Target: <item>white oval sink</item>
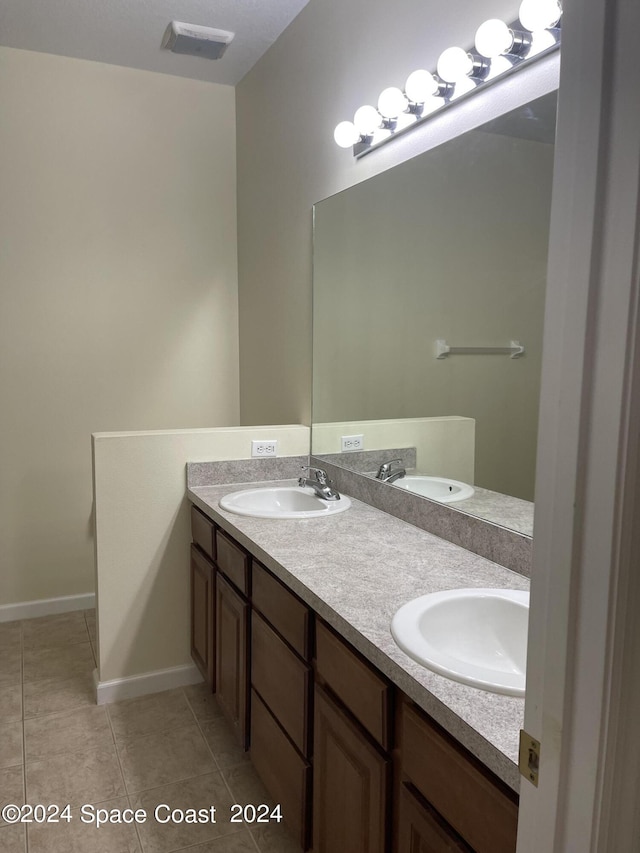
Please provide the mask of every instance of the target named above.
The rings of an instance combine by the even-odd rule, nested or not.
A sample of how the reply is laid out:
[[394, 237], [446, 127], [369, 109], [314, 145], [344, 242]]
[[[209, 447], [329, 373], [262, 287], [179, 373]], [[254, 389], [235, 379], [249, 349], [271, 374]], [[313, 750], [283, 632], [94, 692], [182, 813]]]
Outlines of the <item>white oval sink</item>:
[[457, 589], [421, 596], [402, 606], [394, 615], [391, 625], [392, 636], [401, 649], [416, 661], [448, 678], [493, 692], [516, 696], [524, 696], [525, 688], [529, 593], [524, 591], [478, 588], [474, 589]]
[[270, 487], [254, 489], [247, 489], [230, 493], [220, 499], [219, 504], [221, 508], [235, 514], [262, 518], [301, 519], [333, 515], [347, 510], [351, 505], [350, 499], [343, 495], [336, 501], [329, 501], [319, 498], [311, 488], [307, 487], [289, 486], [291, 487]]
[[462, 482], [446, 478], [422, 475], [407, 475], [395, 481], [393, 485], [425, 497], [444, 503], [449, 503], [464, 500], [473, 496], [474, 490], [472, 486]]

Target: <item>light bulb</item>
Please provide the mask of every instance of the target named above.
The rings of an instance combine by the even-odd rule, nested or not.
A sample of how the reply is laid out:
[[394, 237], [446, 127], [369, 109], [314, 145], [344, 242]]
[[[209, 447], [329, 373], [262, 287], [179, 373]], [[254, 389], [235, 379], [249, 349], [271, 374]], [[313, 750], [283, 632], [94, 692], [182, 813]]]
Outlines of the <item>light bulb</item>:
[[425, 70], [418, 70], [411, 73], [407, 79], [405, 86], [405, 93], [409, 100], [415, 103], [424, 103], [431, 96], [435, 95], [439, 89], [438, 83], [432, 74]]
[[562, 13], [561, 6], [559, 0], [523, 0], [520, 6], [519, 13], [519, 18], [522, 25], [525, 29], [533, 32], [546, 29], [554, 26], [560, 20]]
[[350, 148], [359, 140], [360, 135], [354, 124], [349, 121], [343, 121], [337, 125], [334, 131], [334, 139], [338, 146], [345, 148]]
[[406, 110], [408, 103], [407, 99], [402, 91], [396, 87], [388, 87], [380, 95], [378, 101], [378, 110], [383, 117], [390, 119], [396, 118]]
[[455, 84], [453, 91], [449, 96], [449, 100], [453, 101], [473, 90], [477, 87], [477, 81], [474, 80], [468, 77], [464, 77]]
[[492, 59], [491, 61], [490, 68], [484, 80], [487, 81], [492, 80], [509, 70], [513, 69], [513, 64], [507, 56], [502, 55]]
[[452, 83], [456, 83], [469, 76], [473, 69], [473, 61], [470, 55], [460, 47], [452, 47], [445, 50], [440, 56], [437, 62], [437, 73], [445, 82]]
[[557, 40], [551, 32], [547, 30], [539, 30], [531, 34], [531, 44], [528, 50], [527, 57], [530, 58], [554, 46], [557, 42]]
[[381, 116], [373, 106], [367, 105], [359, 108], [355, 113], [353, 122], [358, 132], [364, 136], [370, 136], [381, 124]]
[[514, 41], [513, 33], [505, 23], [499, 19], [491, 19], [484, 22], [478, 29], [475, 36], [475, 46], [478, 53], [483, 56], [492, 59], [506, 53], [512, 48]]
[[428, 115], [438, 110], [445, 104], [445, 100], [441, 97], [433, 96], [429, 95], [424, 102], [422, 112], [422, 116]]

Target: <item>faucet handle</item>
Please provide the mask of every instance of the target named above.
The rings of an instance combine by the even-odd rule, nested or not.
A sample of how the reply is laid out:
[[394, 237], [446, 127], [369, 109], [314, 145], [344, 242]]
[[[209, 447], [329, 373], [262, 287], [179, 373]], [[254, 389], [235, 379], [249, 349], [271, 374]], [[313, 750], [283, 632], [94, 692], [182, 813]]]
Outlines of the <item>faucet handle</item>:
[[315, 478], [320, 484], [325, 485], [330, 482], [328, 479], [326, 472], [322, 469], [310, 466], [301, 466], [301, 470], [307, 470], [315, 474]]
[[388, 462], [381, 464], [377, 475], [378, 477], [384, 474], [388, 473], [391, 467], [394, 463], [398, 463], [402, 464], [402, 458], [397, 458], [388, 461]]

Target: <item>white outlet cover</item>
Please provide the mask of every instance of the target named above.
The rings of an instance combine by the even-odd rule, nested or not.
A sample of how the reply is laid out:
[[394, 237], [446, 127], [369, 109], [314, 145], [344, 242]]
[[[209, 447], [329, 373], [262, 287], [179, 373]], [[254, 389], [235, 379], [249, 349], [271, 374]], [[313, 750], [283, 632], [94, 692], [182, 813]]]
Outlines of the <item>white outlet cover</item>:
[[264, 458], [277, 456], [277, 440], [252, 440], [251, 445], [251, 456], [254, 458]]
[[350, 452], [364, 449], [364, 437], [362, 433], [357, 435], [341, 436], [341, 452]]

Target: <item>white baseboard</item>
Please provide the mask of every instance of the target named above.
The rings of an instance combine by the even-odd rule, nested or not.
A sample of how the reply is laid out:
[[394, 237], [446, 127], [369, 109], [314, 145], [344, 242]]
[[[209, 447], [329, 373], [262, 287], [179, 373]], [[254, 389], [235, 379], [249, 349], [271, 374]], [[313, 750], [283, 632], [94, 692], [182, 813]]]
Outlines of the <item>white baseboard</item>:
[[0, 605], [0, 623], [63, 613], [95, 608], [95, 593], [85, 594], [15, 603], [14, 604]]
[[184, 665], [104, 682], [99, 682], [97, 670], [94, 670], [94, 680], [96, 691], [96, 703], [100, 705], [126, 699], [199, 683], [203, 681], [202, 675], [194, 664]]

